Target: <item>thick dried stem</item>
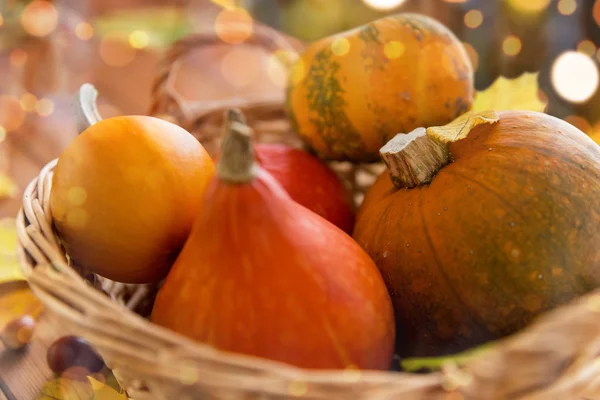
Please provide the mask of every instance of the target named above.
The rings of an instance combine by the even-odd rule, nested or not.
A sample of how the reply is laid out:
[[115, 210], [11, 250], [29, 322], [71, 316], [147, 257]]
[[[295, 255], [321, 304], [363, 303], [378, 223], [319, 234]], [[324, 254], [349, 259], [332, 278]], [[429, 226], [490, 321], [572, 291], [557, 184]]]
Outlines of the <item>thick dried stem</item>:
[[247, 183], [251, 181], [256, 177], [258, 165], [255, 158], [252, 142], [252, 129], [245, 124], [245, 119], [243, 115], [239, 110], [232, 109], [225, 112], [225, 133], [221, 148], [221, 154], [216, 169], [217, 176], [224, 181], [232, 183]]
[[102, 118], [97, 110], [96, 101], [97, 95], [98, 93], [94, 86], [88, 83], [84, 83], [79, 89], [74, 99], [74, 104], [78, 133], [81, 133], [94, 124], [102, 120]]
[[393, 183], [398, 188], [411, 188], [428, 184], [439, 170], [444, 166], [450, 162], [450, 154], [448, 150], [447, 145], [429, 137], [424, 128], [419, 128], [408, 134], [398, 134], [380, 149], [380, 154], [388, 169]]

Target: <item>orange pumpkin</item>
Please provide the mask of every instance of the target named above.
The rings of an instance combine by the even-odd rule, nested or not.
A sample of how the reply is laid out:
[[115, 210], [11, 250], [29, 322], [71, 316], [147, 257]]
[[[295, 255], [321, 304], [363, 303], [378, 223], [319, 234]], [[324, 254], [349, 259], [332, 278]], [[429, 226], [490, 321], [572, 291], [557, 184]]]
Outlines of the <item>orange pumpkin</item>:
[[415, 14], [400, 14], [385, 17], [361, 27], [320, 40], [307, 47], [290, 73], [287, 92], [287, 112], [300, 136], [321, 158], [361, 162], [378, 160], [378, 149], [399, 132], [408, 132], [420, 126], [429, 126], [447, 123], [470, 108], [474, 95], [472, 66], [463, 45], [445, 26], [426, 16]]
[[144, 283], [157, 282], [164, 278], [188, 236], [205, 186], [214, 173], [214, 166], [207, 152], [191, 134], [176, 125], [156, 118], [143, 116], [125, 116], [110, 118], [97, 122], [79, 135], [59, 157], [54, 174], [50, 199], [53, 221], [67, 252], [75, 263], [111, 280], [129, 283]]
[[189, 337], [222, 349], [276, 360], [307, 368], [338, 368], [353, 367], [373, 369], [388, 369], [393, 353], [394, 329], [392, 305], [384, 283], [376, 267], [364, 251], [345, 233], [326, 220], [292, 200], [275, 179], [255, 162], [247, 126], [236, 122], [229, 125], [230, 131], [224, 140], [215, 175], [205, 194], [191, 234], [157, 296], [151, 318], [153, 322]]
[[398, 353], [405, 356], [431, 356], [455, 352], [520, 330], [539, 314], [598, 287], [600, 277], [600, 147], [583, 133], [568, 123], [541, 113], [513, 111], [499, 113], [499, 122], [474, 126], [464, 139], [443, 145], [423, 130], [396, 137], [381, 150], [391, 172], [384, 172], [368, 192], [358, 213], [354, 237], [376, 262], [388, 286], [394, 303], [398, 330]]

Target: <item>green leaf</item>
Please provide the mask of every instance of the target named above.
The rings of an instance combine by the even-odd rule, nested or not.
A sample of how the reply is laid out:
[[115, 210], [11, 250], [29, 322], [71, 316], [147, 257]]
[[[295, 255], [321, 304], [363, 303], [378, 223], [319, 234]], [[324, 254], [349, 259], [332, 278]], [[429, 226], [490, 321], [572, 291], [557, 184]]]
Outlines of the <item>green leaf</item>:
[[403, 370], [409, 372], [415, 372], [424, 369], [433, 371], [440, 370], [443, 365], [450, 362], [460, 365], [464, 364], [476, 358], [484, 355], [492, 349], [494, 343], [487, 343], [485, 344], [468, 350], [464, 352], [453, 355], [437, 357], [419, 358], [409, 358], [401, 360], [400, 364]]
[[136, 31], [143, 31], [148, 37], [148, 41], [147, 48], [158, 49], [163, 49], [169, 46], [174, 42], [185, 36], [193, 31], [191, 23], [185, 14], [183, 10], [172, 7], [156, 7], [154, 8], [130, 10], [117, 12], [98, 18], [93, 25], [95, 32], [102, 36], [108, 36], [125, 42], [129, 42], [129, 35]]

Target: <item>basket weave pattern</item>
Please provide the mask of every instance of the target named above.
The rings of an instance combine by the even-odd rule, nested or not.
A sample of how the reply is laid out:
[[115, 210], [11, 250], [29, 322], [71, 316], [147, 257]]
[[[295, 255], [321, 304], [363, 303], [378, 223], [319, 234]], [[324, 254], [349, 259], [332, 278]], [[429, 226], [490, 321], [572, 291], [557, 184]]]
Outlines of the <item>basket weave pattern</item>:
[[[440, 372], [424, 374], [360, 371], [310, 371], [263, 359], [224, 352], [191, 340], [152, 324], [145, 318], [151, 309], [156, 289], [155, 285], [123, 285], [94, 275], [72, 264], [54, 233], [49, 205], [54, 160], [45, 167], [26, 189], [17, 222], [19, 260], [32, 289], [49, 311], [55, 314], [72, 332], [89, 340], [98, 350], [130, 397], [134, 399], [282, 399], [292, 398], [319, 399], [447, 399], [600, 399], [600, 291], [594, 292], [544, 316], [523, 332], [501, 341], [489, 353], [460, 367], [449, 362]], [[182, 110], [166, 87], [170, 68], [157, 81], [153, 114], [169, 114], [209, 146], [218, 142], [219, 131], [214, 127], [219, 124], [223, 109], [233, 106], [239, 107], [248, 115], [250, 125], [261, 119], [279, 121], [281, 137], [291, 138], [280, 104], [233, 100], [205, 106], [198, 114]], [[377, 171], [379, 166], [350, 166], [340, 163], [332, 165], [356, 195], [357, 202]], [[171, 67], [179, 56], [195, 46], [211, 43], [215, 40], [201, 35], [178, 43], [167, 58]], [[277, 33], [261, 27], [255, 33], [254, 40], [270, 38], [267, 42], [278, 48], [286, 44], [271, 38]], [[265, 137], [255, 126], [261, 140], [284, 140]]]

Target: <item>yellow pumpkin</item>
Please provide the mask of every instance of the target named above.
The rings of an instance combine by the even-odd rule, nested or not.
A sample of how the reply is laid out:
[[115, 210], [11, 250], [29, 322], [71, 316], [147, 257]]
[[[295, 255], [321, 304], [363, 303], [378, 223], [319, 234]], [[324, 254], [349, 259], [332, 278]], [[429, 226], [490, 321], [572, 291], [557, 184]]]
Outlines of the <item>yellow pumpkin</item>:
[[59, 158], [54, 174], [50, 202], [54, 223], [68, 253], [75, 263], [109, 279], [127, 283], [145, 283], [156, 282], [164, 278], [188, 236], [204, 189], [214, 173], [213, 162], [201, 144], [189, 133], [176, 125], [160, 119], [146, 116], [125, 116], [102, 120], [88, 128], [72, 142]]
[[320, 40], [307, 47], [293, 67], [289, 77], [286, 110], [295, 129], [309, 147], [324, 159], [370, 162], [379, 160], [378, 150], [399, 132], [409, 132], [418, 127], [441, 125], [449, 122], [470, 108], [474, 93], [472, 68], [467, 53], [459, 40], [442, 24], [426, 16], [408, 13], [385, 17], [361, 27]]

